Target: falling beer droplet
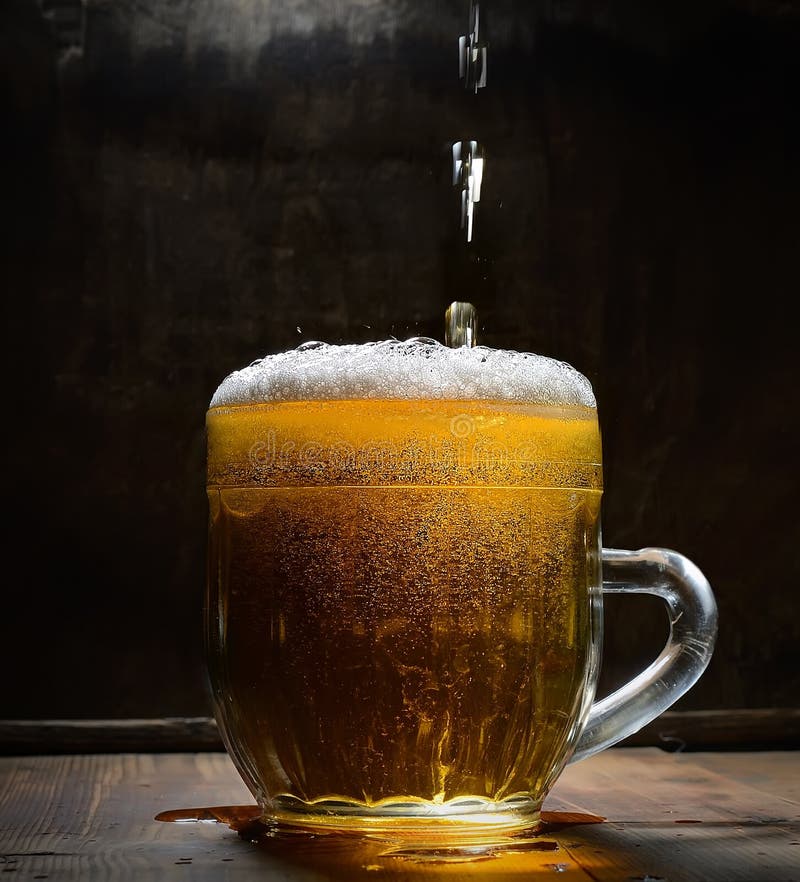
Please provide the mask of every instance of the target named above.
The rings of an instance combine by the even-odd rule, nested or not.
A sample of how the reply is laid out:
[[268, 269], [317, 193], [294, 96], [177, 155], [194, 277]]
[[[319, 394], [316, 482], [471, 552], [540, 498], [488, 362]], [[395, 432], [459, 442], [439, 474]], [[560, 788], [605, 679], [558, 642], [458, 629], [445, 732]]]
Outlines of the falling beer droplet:
[[487, 45], [484, 35], [485, 29], [481, 20], [480, 4], [474, 0], [470, 5], [469, 26], [469, 33], [459, 38], [459, 77], [464, 83], [466, 89], [477, 94], [478, 90], [486, 86], [487, 66]]
[[455, 301], [448, 307], [445, 317], [445, 341], [447, 346], [452, 348], [471, 347], [477, 345], [477, 311], [472, 303]]
[[467, 243], [472, 242], [474, 221], [475, 205], [481, 200], [481, 191], [485, 162], [484, 148], [475, 140], [457, 141], [452, 144], [453, 176], [453, 186], [458, 188], [461, 193], [461, 226], [466, 232]]

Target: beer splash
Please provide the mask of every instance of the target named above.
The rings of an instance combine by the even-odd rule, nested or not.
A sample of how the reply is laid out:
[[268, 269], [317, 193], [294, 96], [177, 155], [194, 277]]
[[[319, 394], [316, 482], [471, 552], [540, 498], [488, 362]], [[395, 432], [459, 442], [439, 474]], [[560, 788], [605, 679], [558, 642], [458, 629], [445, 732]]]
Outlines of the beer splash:
[[505, 834], [493, 833], [463, 841], [453, 841], [449, 834], [408, 838], [368, 832], [357, 834], [340, 830], [323, 831], [295, 825], [285, 826], [264, 819], [258, 805], [231, 805], [163, 811], [154, 817], [156, 821], [168, 823], [208, 823], [225, 825], [238, 834], [241, 839], [271, 856], [325, 870], [333, 880], [352, 880], [359, 877], [359, 871], [373, 872], [391, 868], [397, 861], [409, 862], [419, 866], [417, 872], [424, 870], [425, 865], [436, 865], [438, 876], [448, 865], [491, 861], [491, 875], [496, 878], [504, 860], [515, 859], [515, 873], [551, 869], [556, 858], [560, 867], [569, 868], [569, 857], [565, 844], [560, 841], [560, 834], [576, 826], [602, 823], [606, 818], [592, 814], [573, 812], [542, 812], [539, 825], [534, 829]]

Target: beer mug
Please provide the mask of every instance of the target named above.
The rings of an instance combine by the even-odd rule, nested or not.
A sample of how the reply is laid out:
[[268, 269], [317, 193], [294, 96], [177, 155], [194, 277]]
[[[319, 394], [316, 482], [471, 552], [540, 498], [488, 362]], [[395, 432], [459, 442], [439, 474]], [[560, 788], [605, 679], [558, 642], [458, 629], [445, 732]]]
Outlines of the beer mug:
[[[716, 607], [708, 582], [694, 564], [676, 552], [652, 547], [633, 552], [600, 548], [601, 442], [595, 398], [588, 380], [568, 364], [540, 356], [479, 347], [450, 348], [430, 339], [355, 345], [310, 344], [262, 360], [224, 379], [207, 413], [210, 526], [207, 607], [207, 655], [216, 717], [227, 751], [268, 820], [314, 828], [455, 836], [535, 828], [543, 800], [565, 766], [622, 740], [660, 714], [695, 683], [710, 659], [716, 634]], [[611, 592], [655, 594], [667, 604], [672, 633], [658, 658], [629, 684], [594, 703], [602, 640], [602, 594]]]

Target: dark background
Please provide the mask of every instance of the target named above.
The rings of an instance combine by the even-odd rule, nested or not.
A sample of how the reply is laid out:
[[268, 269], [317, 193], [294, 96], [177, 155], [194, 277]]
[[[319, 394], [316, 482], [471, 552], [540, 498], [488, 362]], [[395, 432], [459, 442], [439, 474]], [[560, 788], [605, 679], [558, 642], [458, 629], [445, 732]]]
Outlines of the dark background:
[[[0, 165], [6, 440], [2, 716], [9, 718], [192, 716], [210, 713], [202, 660], [202, 599], [205, 561], [204, 414], [217, 383], [232, 369], [310, 338], [340, 343], [424, 334], [442, 338], [444, 308], [453, 299], [471, 300], [479, 310], [482, 343], [561, 357], [585, 373], [596, 387], [605, 451], [604, 542], [615, 547], [667, 546], [683, 551], [705, 571], [719, 600], [721, 633], [710, 669], [676, 709], [793, 707], [800, 691], [798, 476], [797, 301], [800, 276], [800, 91], [800, 12], [796, 3], [767, 2], [670, 3], [486, 0], [489, 85], [476, 96], [465, 92], [457, 78], [457, 37], [467, 31], [467, 0], [117, 0], [4, 0], [0, 7]], [[667, 632], [657, 601], [630, 598], [608, 602], [603, 692], [628, 677], [653, 656]], [[448, 148], [461, 137], [484, 143], [488, 161], [474, 244], [467, 249], [458, 226], [458, 193], [451, 187]]]

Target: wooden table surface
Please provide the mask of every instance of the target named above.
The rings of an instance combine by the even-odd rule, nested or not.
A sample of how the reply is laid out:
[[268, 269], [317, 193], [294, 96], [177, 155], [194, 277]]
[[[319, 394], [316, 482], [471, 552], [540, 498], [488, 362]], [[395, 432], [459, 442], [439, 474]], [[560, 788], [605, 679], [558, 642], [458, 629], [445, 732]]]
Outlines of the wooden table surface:
[[155, 814], [171, 809], [251, 803], [251, 798], [225, 754], [123, 754], [9, 757], [0, 759], [0, 871], [16, 882], [31, 879], [70, 880], [263, 880], [288, 882], [426, 879], [430, 878], [512, 880], [531, 878], [589, 882], [800, 882], [800, 752], [706, 753], [665, 753], [653, 748], [616, 748], [567, 768], [544, 806], [546, 810], [589, 813], [605, 817], [602, 823], [578, 824], [542, 833], [534, 850], [487, 850], [470, 858], [459, 850], [412, 857], [381, 841], [359, 843], [342, 836], [281, 837], [255, 845], [221, 823], [165, 823], [154, 820]]

